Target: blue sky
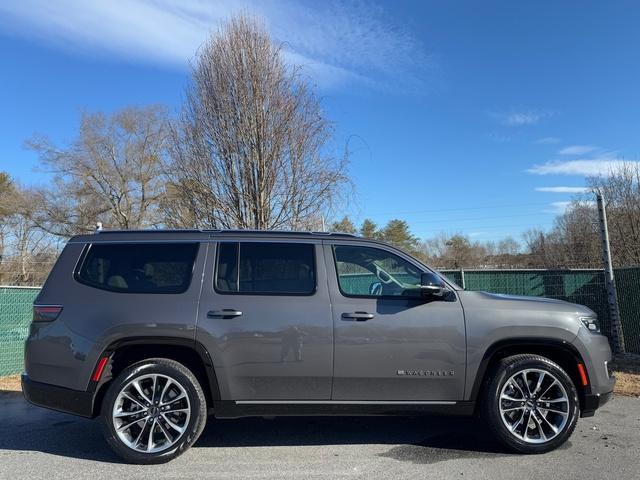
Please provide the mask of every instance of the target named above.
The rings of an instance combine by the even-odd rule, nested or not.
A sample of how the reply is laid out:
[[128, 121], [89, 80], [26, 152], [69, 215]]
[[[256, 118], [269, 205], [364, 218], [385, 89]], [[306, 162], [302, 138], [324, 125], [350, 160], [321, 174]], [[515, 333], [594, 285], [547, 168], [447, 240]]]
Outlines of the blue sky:
[[605, 173], [614, 162], [640, 160], [640, 28], [640, 5], [636, 2], [399, 1], [371, 2], [138, 0], [134, 1], [25, 1], [0, 3], [0, 106], [0, 167], [25, 184], [47, 182], [47, 174], [35, 171], [37, 156], [23, 148], [23, 141], [38, 132], [62, 144], [74, 138], [81, 109], [112, 111], [128, 104], [164, 103], [178, 110], [188, 76], [188, 64], [208, 33], [232, 13], [242, 10], [263, 17], [273, 36], [283, 44], [288, 63], [301, 64], [316, 84], [328, 117], [336, 123], [333, 145], [338, 153], [348, 141], [351, 154], [350, 172], [357, 190], [346, 210], [358, 222], [367, 216], [382, 224], [392, 217], [408, 219], [415, 233], [424, 238], [442, 232], [463, 232], [478, 240], [492, 240], [536, 227], [549, 228], [554, 217], [585, 183], [585, 175]]

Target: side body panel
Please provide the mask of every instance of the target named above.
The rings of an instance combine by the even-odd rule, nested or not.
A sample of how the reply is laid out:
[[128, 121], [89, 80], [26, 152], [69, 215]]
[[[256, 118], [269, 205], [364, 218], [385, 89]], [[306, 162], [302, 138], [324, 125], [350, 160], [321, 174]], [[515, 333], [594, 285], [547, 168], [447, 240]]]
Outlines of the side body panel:
[[587, 314], [591, 311], [580, 305], [543, 298], [503, 296], [481, 292], [459, 291], [459, 297], [464, 307], [467, 326], [467, 386], [465, 394], [465, 401], [470, 398], [473, 386], [485, 353], [495, 344], [512, 339], [552, 339], [569, 344], [575, 339], [580, 327], [578, 316]]
[[[197, 338], [207, 349], [213, 360], [222, 400], [325, 400], [330, 398], [333, 366], [333, 333], [325, 267], [320, 240], [307, 240], [303, 242], [314, 245], [317, 287], [313, 294], [306, 296], [230, 294], [222, 294], [215, 291], [214, 286], [216, 257], [215, 252], [216, 244], [212, 242], [206, 268], [198, 317]], [[234, 318], [209, 318], [208, 311], [217, 311], [227, 309], [242, 311], [242, 315]], [[272, 239], [250, 241], [282, 242], [287, 240]], [[243, 239], [230, 237], [228, 241], [243, 241]]]
[[127, 337], [176, 337], [193, 341], [195, 337], [196, 315], [207, 248], [207, 244], [201, 244], [194, 264], [191, 283], [186, 292], [179, 294], [150, 294], [116, 293], [91, 287], [77, 282], [74, 277], [74, 272], [85, 245], [81, 243], [69, 243], [64, 249], [35, 303], [62, 305], [63, 309], [57, 320], [50, 323], [33, 323], [26, 343], [25, 354], [25, 370], [31, 380], [77, 390], [87, 390], [91, 375], [102, 352], [113, 342]]
[[[339, 290], [332, 246], [341, 242], [325, 241], [325, 254], [333, 314], [333, 320], [335, 341], [333, 400], [392, 401], [461, 401], [464, 393], [466, 348], [464, 312], [455, 292], [451, 292], [446, 300], [426, 301], [422, 299], [384, 298], [357, 298], [344, 296]], [[350, 321], [343, 319], [342, 314], [350, 312], [368, 312], [375, 316], [365, 321]], [[386, 247], [393, 253], [412, 263], [411, 258], [394, 249]], [[382, 247], [361, 241], [362, 246]]]

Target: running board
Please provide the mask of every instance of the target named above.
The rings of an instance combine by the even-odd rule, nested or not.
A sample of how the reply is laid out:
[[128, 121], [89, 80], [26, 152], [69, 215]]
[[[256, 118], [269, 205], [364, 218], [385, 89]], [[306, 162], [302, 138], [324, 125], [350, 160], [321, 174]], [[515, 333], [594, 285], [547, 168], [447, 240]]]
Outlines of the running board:
[[457, 401], [371, 401], [349, 400], [240, 400], [235, 402], [236, 405], [391, 405], [395, 406], [402, 405], [455, 405]]
[[475, 402], [437, 401], [363, 401], [341, 400], [332, 401], [322, 400], [240, 400], [236, 401], [214, 401], [212, 413], [218, 418], [235, 418], [255, 416], [315, 416], [334, 415], [355, 416], [378, 415], [473, 415], [475, 408]]

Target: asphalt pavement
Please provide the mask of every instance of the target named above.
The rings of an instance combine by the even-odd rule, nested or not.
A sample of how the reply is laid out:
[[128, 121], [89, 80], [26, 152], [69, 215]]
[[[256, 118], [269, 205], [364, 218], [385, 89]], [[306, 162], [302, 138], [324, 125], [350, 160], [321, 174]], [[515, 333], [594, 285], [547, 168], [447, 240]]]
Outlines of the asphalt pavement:
[[526, 456], [507, 453], [494, 442], [482, 424], [472, 419], [437, 417], [297, 417], [268, 419], [210, 420], [201, 438], [187, 453], [168, 464], [153, 466], [125, 465], [114, 455], [103, 440], [97, 422], [39, 408], [27, 404], [19, 393], [0, 393], [0, 479], [44, 478], [48, 480], [81, 478], [174, 479], [204, 478], [223, 479], [385, 479], [476, 479], [640, 479], [640, 398], [616, 397], [591, 418], [581, 419], [571, 439], [561, 449], [542, 455]]

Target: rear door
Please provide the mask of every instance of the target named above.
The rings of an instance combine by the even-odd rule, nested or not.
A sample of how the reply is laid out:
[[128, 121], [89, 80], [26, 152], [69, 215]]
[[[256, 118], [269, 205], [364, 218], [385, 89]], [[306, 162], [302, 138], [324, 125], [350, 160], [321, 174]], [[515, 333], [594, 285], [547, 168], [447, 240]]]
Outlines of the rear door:
[[330, 398], [333, 363], [333, 331], [325, 267], [320, 241], [253, 240], [247, 241], [239, 238], [210, 245], [198, 316], [197, 339], [206, 346], [212, 356], [223, 400], [257, 401], [268, 400], [321, 400]]
[[423, 268], [409, 257], [392, 248], [364, 242], [341, 242], [334, 240], [325, 242], [325, 253], [332, 306], [335, 338], [333, 400], [388, 401], [456, 401], [463, 400], [466, 356], [465, 329], [463, 309], [454, 291], [440, 300], [422, 298], [417, 293]]

